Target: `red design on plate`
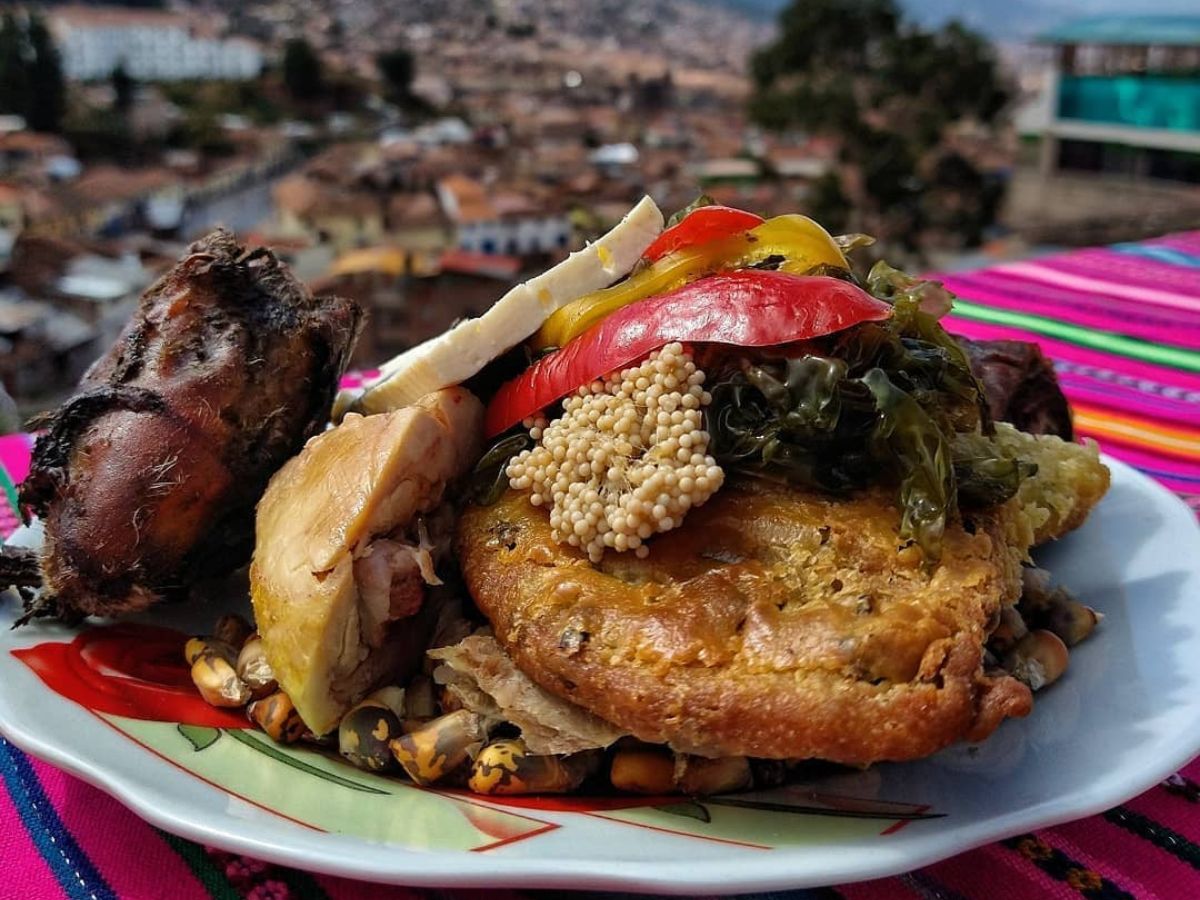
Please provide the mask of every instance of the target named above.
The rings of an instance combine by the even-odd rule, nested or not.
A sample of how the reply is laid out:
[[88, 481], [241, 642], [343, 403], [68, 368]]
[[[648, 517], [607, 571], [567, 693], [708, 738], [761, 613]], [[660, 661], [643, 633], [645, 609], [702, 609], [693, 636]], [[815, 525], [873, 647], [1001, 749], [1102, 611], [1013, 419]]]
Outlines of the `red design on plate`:
[[130, 718], [223, 728], [251, 728], [243, 713], [212, 707], [202, 699], [193, 684], [182, 654], [187, 635], [172, 629], [133, 623], [123, 623], [88, 629], [69, 642], [48, 642], [10, 652], [33, 670], [44, 683], [55, 692], [91, 710]]

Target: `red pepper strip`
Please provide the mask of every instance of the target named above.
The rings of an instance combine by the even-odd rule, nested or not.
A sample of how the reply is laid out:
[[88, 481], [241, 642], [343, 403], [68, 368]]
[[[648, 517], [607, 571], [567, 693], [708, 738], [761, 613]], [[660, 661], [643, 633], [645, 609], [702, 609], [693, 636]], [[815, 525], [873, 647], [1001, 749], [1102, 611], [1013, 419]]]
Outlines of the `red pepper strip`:
[[717, 343], [745, 346], [769, 346], [828, 335], [865, 321], [878, 321], [890, 317], [893, 307], [846, 281], [826, 276], [804, 276], [781, 272], [748, 269], [714, 275], [619, 309], [559, 350], [536, 361], [523, 374], [501, 386], [488, 408], [485, 425], [489, 438], [537, 412], [580, 386], [639, 360], [670, 342]]
[[662, 232], [644, 252], [643, 257], [652, 262], [679, 249], [731, 236], [739, 232], [751, 230], [766, 221], [756, 214], [726, 206], [714, 205], [696, 208], [675, 225]]

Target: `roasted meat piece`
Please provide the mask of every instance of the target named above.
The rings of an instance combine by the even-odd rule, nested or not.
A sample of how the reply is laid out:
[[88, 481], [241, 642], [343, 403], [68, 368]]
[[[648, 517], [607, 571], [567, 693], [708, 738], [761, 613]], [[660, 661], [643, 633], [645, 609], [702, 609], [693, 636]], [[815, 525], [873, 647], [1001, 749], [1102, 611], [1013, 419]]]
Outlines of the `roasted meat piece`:
[[1059, 385], [1051, 362], [1036, 343], [1008, 340], [976, 341], [958, 337], [959, 341], [967, 352], [973, 372], [983, 385], [992, 417], [998, 421], [1009, 422], [1022, 431], [1037, 435], [1055, 435], [1069, 441], [1074, 437], [1069, 404]]
[[36, 442], [30, 473], [20, 490], [21, 503], [44, 522], [45, 539], [40, 561], [43, 589], [31, 614], [108, 615], [142, 609], [165, 595], [181, 594], [197, 577], [224, 574], [248, 561], [253, 543], [254, 507], [273, 473], [327, 422], [333, 396], [358, 332], [362, 312], [350, 300], [314, 296], [266, 249], [245, 250], [228, 232], [216, 231], [192, 246], [184, 259], [147, 291], [118, 342], [88, 370], [74, 396], [39, 424], [47, 430]]

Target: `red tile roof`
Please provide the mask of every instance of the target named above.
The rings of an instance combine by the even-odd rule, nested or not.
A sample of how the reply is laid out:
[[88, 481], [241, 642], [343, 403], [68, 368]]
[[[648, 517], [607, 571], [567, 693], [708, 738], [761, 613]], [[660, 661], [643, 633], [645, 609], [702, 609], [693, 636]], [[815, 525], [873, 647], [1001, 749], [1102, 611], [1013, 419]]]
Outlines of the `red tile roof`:
[[444, 251], [440, 259], [441, 271], [477, 275], [505, 280], [513, 280], [521, 268], [521, 260], [514, 256], [486, 254], [457, 249]]

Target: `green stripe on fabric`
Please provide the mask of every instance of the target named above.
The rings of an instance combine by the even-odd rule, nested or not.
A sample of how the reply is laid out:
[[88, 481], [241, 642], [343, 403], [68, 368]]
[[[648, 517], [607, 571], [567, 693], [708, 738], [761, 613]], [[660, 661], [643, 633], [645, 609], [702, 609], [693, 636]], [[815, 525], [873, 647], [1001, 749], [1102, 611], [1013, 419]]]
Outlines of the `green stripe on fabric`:
[[213, 900], [242, 900], [241, 894], [233, 887], [221, 869], [216, 866], [199, 845], [163, 831], [158, 831], [167, 844], [186, 864]]
[[1117, 334], [1094, 331], [1078, 326], [1027, 313], [1021, 313], [984, 306], [957, 298], [954, 303], [953, 314], [978, 321], [1012, 326], [1059, 338], [1072, 343], [1145, 361], [1194, 372], [1200, 372], [1200, 353], [1176, 347], [1163, 347]]
[[7, 500], [15, 514], [19, 515], [19, 502], [17, 489], [11, 477], [3, 465], [0, 465], [0, 488], [2, 488]]

